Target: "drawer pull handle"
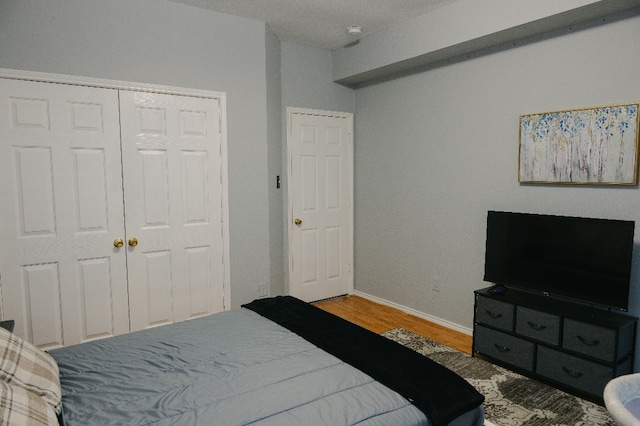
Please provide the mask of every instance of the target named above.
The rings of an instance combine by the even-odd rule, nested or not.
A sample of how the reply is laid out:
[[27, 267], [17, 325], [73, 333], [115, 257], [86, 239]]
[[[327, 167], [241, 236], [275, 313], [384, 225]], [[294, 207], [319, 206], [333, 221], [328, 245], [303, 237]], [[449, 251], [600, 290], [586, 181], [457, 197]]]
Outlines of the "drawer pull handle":
[[563, 366], [562, 367], [562, 368], [566, 374], [574, 378], [579, 378], [583, 376], [583, 372], [582, 374], [581, 372], [569, 369]]
[[495, 313], [488, 310], [486, 312], [491, 318], [496, 319], [502, 318], [503, 315], [499, 313]]
[[509, 352], [511, 350], [510, 348], [499, 345], [496, 343], [494, 343], [494, 345], [498, 351], [505, 353]]
[[596, 340], [581, 336], [582, 335], [577, 335], [577, 338], [583, 343], [588, 346], [597, 346], [600, 342], [597, 340]]
[[548, 327], [547, 326], [542, 324], [538, 324], [528, 321], [528, 324], [532, 329], [537, 330], [539, 331], [544, 330]]

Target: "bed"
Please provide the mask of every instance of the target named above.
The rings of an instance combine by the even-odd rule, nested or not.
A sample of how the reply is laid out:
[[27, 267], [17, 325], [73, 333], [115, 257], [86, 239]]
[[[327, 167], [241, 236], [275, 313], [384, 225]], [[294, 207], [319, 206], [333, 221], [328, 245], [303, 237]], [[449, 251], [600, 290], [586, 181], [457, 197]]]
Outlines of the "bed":
[[[279, 425], [435, 425], [483, 425], [482, 396], [459, 376], [409, 349], [292, 297], [285, 296], [257, 300], [240, 308], [209, 316], [55, 350], [43, 355], [54, 361], [50, 368], [59, 372], [61, 403], [52, 410], [64, 426], [86, 425]], [[42, 384], [33, 389], [51, 408], [56, 405], [55, 391], [42, 394]], [[48, 423], [52, 415], [50, 410], [45, 418]]]

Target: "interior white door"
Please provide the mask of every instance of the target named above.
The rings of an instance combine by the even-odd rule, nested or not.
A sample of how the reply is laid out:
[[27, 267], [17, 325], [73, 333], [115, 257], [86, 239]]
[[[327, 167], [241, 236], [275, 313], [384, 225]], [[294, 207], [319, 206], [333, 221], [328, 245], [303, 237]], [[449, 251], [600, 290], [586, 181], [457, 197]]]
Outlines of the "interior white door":
[[191, 97], [121, 90], [120, 98], [125, 204], [127, 242], [136, 237], [138, 246], [128, 246], [128, 269], [131, 327], [132, 331], [222, 311], [224, 298], [221, 162], [220, 104], [217, 100]]
[[118, 92], [114, 90], [5, 79], [0, 79], [0, 197], [3, 206], [0, 213], [0, 284], [2, 291], [2, 317], [16, 319], [16, 333], [42, 347], [50, 348], [123, 333], [129, 331], [125, 250], [114, 247], [114, 239], [124, 236], [118, 101]]
[[352, 137], [352, 114], [290, 108], [288, 112], [289, 136], [289, 181], [290, 294], [309, 302], [351, 293], [353, 289], [352, 258], [352, 209], [351, 204], [353, 188]]

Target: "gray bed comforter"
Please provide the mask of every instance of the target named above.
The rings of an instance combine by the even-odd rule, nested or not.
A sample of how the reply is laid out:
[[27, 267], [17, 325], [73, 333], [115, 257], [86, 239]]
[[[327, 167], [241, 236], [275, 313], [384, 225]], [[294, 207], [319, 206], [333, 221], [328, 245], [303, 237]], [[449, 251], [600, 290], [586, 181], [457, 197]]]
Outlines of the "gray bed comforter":
[[[59, 363], [63, 393], [63, 417], [66, 425], [245, 425], [255, 423], [266, 425], [430, 425], [427, 417], [404, 398], [353, 367], [326, 353], [290, 331], [247, 309], [238, 309], [202, 318], [55, 350], [50, 353]], [[461, 424], [482, 424], [482, 414], [480, 409], [466, 415]]]

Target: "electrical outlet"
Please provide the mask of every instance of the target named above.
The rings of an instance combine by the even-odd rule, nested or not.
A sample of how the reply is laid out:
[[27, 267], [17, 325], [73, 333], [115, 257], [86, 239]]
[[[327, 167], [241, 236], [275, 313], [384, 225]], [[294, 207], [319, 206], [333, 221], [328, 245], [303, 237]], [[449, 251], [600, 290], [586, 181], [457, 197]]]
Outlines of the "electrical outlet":
[[440, 292], [440, 281], [441, 281], [439, 276], [435, 275], [434, 277], [433, 275], [433, 280], [432, 291], [436, 292]]
[[259, 283], [257, 286], [258, 293], [258, 297], [267, 297], [268, 295], [268, 287], [266, 283]]

